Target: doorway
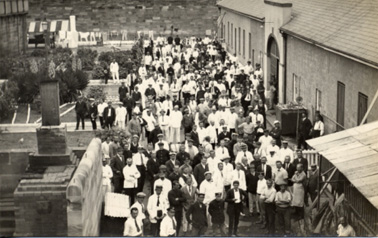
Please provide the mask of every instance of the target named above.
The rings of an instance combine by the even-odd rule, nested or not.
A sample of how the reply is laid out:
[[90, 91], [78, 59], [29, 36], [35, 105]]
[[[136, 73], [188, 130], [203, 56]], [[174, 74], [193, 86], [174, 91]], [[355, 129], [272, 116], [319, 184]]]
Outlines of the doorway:
[[[271, 96], [271, 101], [275, 106], [278, 102], [279, 94], [279, 65], [280, 59], [278, 45], [274, 37], [270, 37], [268, 41], [268, 55], [267, 53], [268, 59], [268, 70], [268, 81], [269, 89], [272, 85], [276, 89], [274, 93], [271, 93], [270, 98]], [[272, 105], [269, 106], [272, 107]]]

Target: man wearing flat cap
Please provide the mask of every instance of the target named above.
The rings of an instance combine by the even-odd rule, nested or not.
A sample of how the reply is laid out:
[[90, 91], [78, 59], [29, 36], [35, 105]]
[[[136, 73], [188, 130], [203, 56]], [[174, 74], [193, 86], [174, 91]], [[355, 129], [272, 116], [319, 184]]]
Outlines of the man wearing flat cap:
[[146, 208], [144, 204], [144, 199], [146, 196], [146, 194], [142, 192], [138, 192], [136, 195], [136, 201], [130, 208], [130, 210], [134, 208], [137, 208], [138, 210], [138, 217], [137, 215], [136, 219], [142, 222], [143, 223], [145, 223], [146, 215]]
[[237, 236], [238, 225], [239, 223], [239, 218], [243, 208], [243, 201], [245, 201], [247, 197], [247, 195], [244, 191], [239, 188], [239, 181], [235, 180], [237, 181], [233, 181], [233, 189], [230, 189], [227, 193], [225, 201], [228, 203], [227, 209], [227, 213], [229, 217], [229, 230], [228, 235], [231, 236]]
[[124, 158], [123, 154], [123, 150], [120, 146], [117, 150], [117, 154], [110, 160], [110, 166], [112, 170], [113, 174], [114, 193], [121, 193], [123, 189], [123, 180], [124, 182], [123, 173], [123, 168], [125, 167], [126, 163], [126, 158]]
[[157, 135], [158, 140], [155, 144], [154, 149], [155, 147], [155, 151], [157, 151], [160, 147], [159, 148], [159, 143], [163, 143], [164, 150], [165, 149], [169, 151], [169, 144], [165, 139], [164, 141], [164, 137], [163, 133], [161, 133]]
[[159, 165], [165, 165], [165, 164], [169, 159], [169, 152], [168, 150], [164, 148], [164, 143], [160, 142], [158, 142], [158, 150], [156, 150], [156, 158]]
[[167, 210], [169, 207], [169, 203], [167, 198], [161, 195], [161, 194], [163, 187], [162, 185], [158, 185], [155, 187], [155, 191], [153, 195], [152, 195], [148, 198], [147, 209], [149, 215], [149, 219], [151, 223], [151, 230], [152, 236], [157, 237], [159, 236], [160, 230], [160, 225], [162, 221], [162, 220], [167, 214]]
[[198, 237], [199, 237], [204, 235], [206, 231], [208, 226], [207, 215], [207, 209], [205, 203], [204, 205], [205, 194], [200, 192], [197, 197], [197, 201], [192, 205], [191, 205], [186, 213], [186, 218], [189, 224], [192, 224], [192, 232], [191, 236]]
[[169, 175], [173, 172], [175, 165], [180, 166], [180, 162], [176, 159], [176, 152], [171, 151], [169, 154], [169, 158], [170, 158], [165, 164], [167, 168], [167, 175]]

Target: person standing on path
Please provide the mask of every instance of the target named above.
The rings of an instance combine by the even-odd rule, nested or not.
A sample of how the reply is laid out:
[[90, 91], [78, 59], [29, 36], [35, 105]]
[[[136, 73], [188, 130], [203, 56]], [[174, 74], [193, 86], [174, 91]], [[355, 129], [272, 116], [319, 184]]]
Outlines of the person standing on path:
[[85, 125], [84, 121], [85, 117], [88, 112], [88, 108], [86, 102], [84, 102], [82, 96], [80, 96], [77, 101], [75, 106], [76, 118], [77, 116], [76, 130], [80, 129], [79, 128], [80, 122], [81, 120], [82, 126], [83, 131], [85, 129]]
[[115, 84], [120, 82], [119, 77], [119, 66], [117, 62], [116, 62], [114, 58], [112, 62], [110, 65], [110, 71], [112, 75], [113, 83], [115, 83]]

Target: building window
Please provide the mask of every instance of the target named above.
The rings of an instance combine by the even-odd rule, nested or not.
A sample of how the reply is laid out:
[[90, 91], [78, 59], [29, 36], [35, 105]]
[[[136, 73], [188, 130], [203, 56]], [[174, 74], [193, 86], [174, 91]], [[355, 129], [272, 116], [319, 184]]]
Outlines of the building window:
[[233, 48], [233, 25], [231, 22], [231, 48]]
[[226, 26], [227, 25], [223, 24], [223, 30], [222, 34], [222, 38], [225, 42], [225, 40], [226, 36], [225, 38], [226, 30]]
[[[359, 92], [358, 95], [358, 112], [357, 125], [359, 125], [364, 117], [367, 111], [368, 107], [368, 96], [365, 95]], [[367, 123], [367, 120], [365, 120], [364, 124]]]
[[251, 59], [252, 63], [252, 66], [255, 67], [255, 63], [254, 56], [255, 51], [256, 50], [252, 49], [252, 55]]
[[243, 30], [243, 58], [245, 58], [245, 30]]
[[337, 115], [336, 122], [338, 123], [337, 126], [337, 131], [343, 130], [344, 128], [345, 107], [345, 84], [341, 82], [337, 82]]
[[239, 26], [238, 31], [238, 54], [241, 55], [241, 29]]
[[236, 56], [237, 50], [237, 30], [236, 26], [234, 30], [235, 34], [234, 36], [235, 40], [234, 38], [235, 45], [235, 49], [234, 52]]
[[231, 43], [230, 42], [230, 24], [228, 21], [227, 26], [227, 44]]
[[249, 55], [248, 56], [252, 63], [253, 61], [251, 53], [252, 55], [252, 42], [251, 33], [249, 33], [249, 44], [248, 42], [249, 46], [249, 52], [248, 50]]
[[260, 50], [259, 57], [258, 63], [259, 62], [262, 69], [264, 69], [263, 60], [263, 52], [261, 51]]
[[293, 93], [293, 97], [292, 101], [295, 102], [296, 102], [297, 97], [300, 96], [300, 78], [295, 74], [293, 74], [293, 87], [292, 91]]
[[316, 99], [315, 105], [315, 109], [316, 111], [320, 111], [322, 106], [321, 97], [322, 97], [321, 92], [319, 89], [316, 89], [316, 96], [315, 101]]

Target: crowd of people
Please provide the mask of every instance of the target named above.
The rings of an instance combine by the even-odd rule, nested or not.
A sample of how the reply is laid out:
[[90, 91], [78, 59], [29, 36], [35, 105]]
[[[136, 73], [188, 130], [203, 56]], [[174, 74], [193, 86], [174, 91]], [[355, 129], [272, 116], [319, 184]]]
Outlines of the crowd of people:
[[[92, 100], [87, 110], [80, 99], [76, 107], [76, 112], [89, 111], [93, 128], [97, 129], [96, 118], [100, 121], [101, 127], [106, 130], [117, 128], [122, 132], [116, 136], [102, 137], [104, 192], [124, 193], [130, 197], [130, 215], [125, 223], [124, 236], [143, 236], [148, 234], [154, 236], [203, 236], [212, 227], [212, 236], [238, 236], [239, 217], [258, 216], [259, 220], [251, 225], [265, 230], [266, 234], [273, 235], [277, 233], [284, 235], [291, 234], [290, 220], [294, 219], [304, 226], [304, 208], [310, 200], [314, 201], [318, 192], [318, 169], [316, 165], [309, 165], [301, 150], [307, 146], [304, 140], [311, 136], [322, 136], [325, 130], [320, 113], [314, 126], [304, 113], [300, 124], [298, 149], [293, 151], [286, 140], [282, 140], [280, 122], [275, 120], [272, 129], [267, 128], [266, 112], [273, 104], [267, 102], [263, 80], [263, 71], [260, 64], [252, 65], [250, 61], [244, 66], [237, 63], [236, 57], [227, 55], [220, 43], [207, 37], [203, 39], [193, 37], [181, 39], [177, 36], [165, 38], [159, 36], [146, 47], [144, 59], [139, 69], [130, 71], [126, 79], [120, 80], [119, 95], [119, 105], [114, 109], [112, 103]], [[118, 74], [113, 71], [118, 68], [113, 61], [112, 72], [116, 84]], [[78, 117], [77, 130], [82, 117]]]

